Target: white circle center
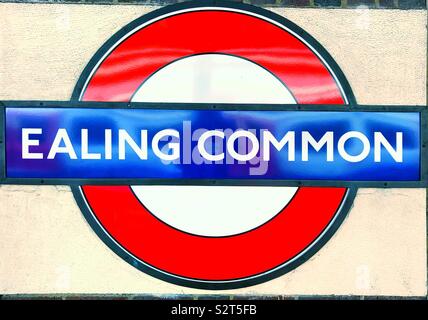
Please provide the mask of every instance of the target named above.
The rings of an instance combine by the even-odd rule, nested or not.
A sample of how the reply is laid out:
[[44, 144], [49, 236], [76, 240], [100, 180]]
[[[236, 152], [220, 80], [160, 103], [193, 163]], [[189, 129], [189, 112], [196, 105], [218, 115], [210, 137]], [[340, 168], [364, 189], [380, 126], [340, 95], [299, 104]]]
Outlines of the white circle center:
[[[288, 204], [298, 189], [290, 187], [183, 186], [130, 186], [136, 196], [153, 215], [174, 228], [190, 233], [203, 236], [228, 236], [242, 233], [256, 228], [270, 220]], [[239, 103], [268, 103], [295, 104], [296, 102], [289, 90], [271, 73], [254, 63], [238, 57], [222, 54], [203, 54], [188, 57], [178, 60], [159, 70], [146, 80], [133, 96], [132, 102], [160, 102]]]

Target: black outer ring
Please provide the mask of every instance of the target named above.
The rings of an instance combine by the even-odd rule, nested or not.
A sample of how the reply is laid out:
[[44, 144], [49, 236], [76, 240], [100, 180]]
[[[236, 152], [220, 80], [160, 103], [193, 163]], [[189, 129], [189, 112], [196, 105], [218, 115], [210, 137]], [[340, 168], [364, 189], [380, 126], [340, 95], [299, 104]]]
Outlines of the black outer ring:
[[[308, 260], [324, 246], [340, 226], [346, 217], [352, 205], [357, 192], [357, 187], [348, 188], [344, 201], [341, 206], [340, 211], [335, 214], [336, 219], [323, 236], [304, 254], [292, 262], [271, 272], [250, 278], [245, 278], [230, 282], [225, 281], [205, 282], [196, 279], [180, 278], [171, 274], [165, 274], [135, 259], [126, 251], [116, 244], [102, 228], [88, 207], [86, 201], [82, 196], [80, 186], [71, 186], [74, 197], [88, 223], [103, 242], [120, 257], [133, 266], [143, 272], [157, 278], [177, 285], [200, 289], [219, 290], [242, 288], [262, 283], [278, 277], [294, 269]], [[270, 11], [254, 6], [236, 2], [208, 0], [185, 2], [171, 5], [155, 10], [131, 22], [116, 33], [95, 53], [81, 74], [73, 91], [71, 101], [78, 101], [84, 86], [92, 70], [103, 56], [115, 43], [129, 32], [138, 26], [159, 16], [179, 10], [202, 7], [214, 7], [238, 9], [251, 12], [266, 17], [283, 25], [291, 30], [307, 41], [323, 58], [333, 71], [342, 87], [350, 106], [356, 105], [355, 97], [347, 80], [340, 68], [327, 51], [311, 36], [302, 29], [287, 19]]]

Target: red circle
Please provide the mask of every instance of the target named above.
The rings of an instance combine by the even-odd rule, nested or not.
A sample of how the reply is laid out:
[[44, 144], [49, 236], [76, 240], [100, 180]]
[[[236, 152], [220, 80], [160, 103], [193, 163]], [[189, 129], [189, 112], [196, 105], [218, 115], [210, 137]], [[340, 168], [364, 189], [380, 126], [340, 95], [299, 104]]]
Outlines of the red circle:
[[[172, 228], [155, 218], [135, 197], [129, 186], [83, 186], [82, 191], [97, 220], [112, 237], [126, 250], [141, 261], [165, 272], [189, 278], [209, 280], [227, 280], [249, 277], [272, 269], [289, 261], [303, 251], [320, 236], [334, 218], [345, 197], [347, 188], [300, 188], [290, 203], [273, 219], [259, 228], [236, 236], [213, 238], [191, 235]], [[112, 50], [97, 68], [87, 84], [81, 100], [88, 101], [128, 101], [143, 82], [155, 72], [167, 64], [187, 56], [206, 53], [219, 53], [230, 54], [250, 60], [267, 69], [287, 86], [299, 104], [345, 104], [338, 85], [329, 70], [316, 54], [302, 41], [279, 26], [257, 17], [247, 14], [221, 10], [206, 10], [181, 13], [159, 20], [131, 34]]]

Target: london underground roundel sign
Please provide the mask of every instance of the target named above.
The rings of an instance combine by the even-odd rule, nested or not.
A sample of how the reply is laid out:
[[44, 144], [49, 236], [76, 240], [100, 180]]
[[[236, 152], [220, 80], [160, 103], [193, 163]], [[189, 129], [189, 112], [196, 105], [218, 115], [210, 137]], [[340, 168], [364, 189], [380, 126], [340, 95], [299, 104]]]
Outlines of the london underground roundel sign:
[[[83, 185], [73, 187], [74, 195], [90, 225], [104, 242], [123, 259], [142, 271], [168, 282], [191, 287], [210, 289], [229, 289], [257, 284], [279, 276], [297, 267], [317, 252], [332, 236], [344, 219], [355, 196], [356, 188], [331, 187], [179, 186]], [[308, 34], [288, 20], [269, 11], [251, 6], [235, 3], [197, 1], [169, 6], [150, 13], [130, 23], [108, 40], [94, 56], [79, 79], [73, 94], [72, 100], [109, 102], [242, 103], [329, 104], [346, 106], [355, 102], [349, 85], [339, 68], [325, 49]]]

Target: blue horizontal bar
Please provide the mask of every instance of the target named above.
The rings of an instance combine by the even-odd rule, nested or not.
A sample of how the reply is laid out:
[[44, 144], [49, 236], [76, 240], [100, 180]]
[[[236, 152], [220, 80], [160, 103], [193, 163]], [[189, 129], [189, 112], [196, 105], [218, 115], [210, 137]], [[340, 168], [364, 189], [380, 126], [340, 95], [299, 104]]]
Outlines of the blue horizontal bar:
[[[5, 140], [6, 178], [109, 179], [206, 179], [224, 180], [233, 179], [375, 181], [419, 181], [421, 172], [421, 121], [419, 112], [310, 111], [198, 110], [81, 108], [54, 108], [13, 107], [5, 109]], [[257, 153], [248, 161], [238, 160], [234, 157], [233, 150], [240, 155], [246, 156], [256, 145], [241, 137], [228, 147], [228, 141], [233, 133], [242, 129], [256, 138], [258, 144]], [[201, 135], [207, 131], [223, 132], [224, 136], [207, 140], [203, 145], [204, 150], [211, 155], [224, 155], [224, 159], [215, 161], [206, 160], [198, 148]], [[166, 134], [157, 144], [154, 138], [158, 132], [169, 129], [178, 134], [176, 138]], [[287, 143], [277, 150], [270, 140], [265, 140], [268, 133], [279, 142], [284, 136]], [[266, 142], [270, 143], [268, 161], [263, 148]], [[174, 160], [162, 160], [160, 156], [173, 158], [175, 147], [178, 151]], [[364, 153], [364, 145], [368, 143], [369, 150]], [[154, 144], [160, 148], [157, 153], [154, 149]], [[122, 138], [122, 156], [119, 143]], [[402, 141], [402, 150], [398, 147]]]

